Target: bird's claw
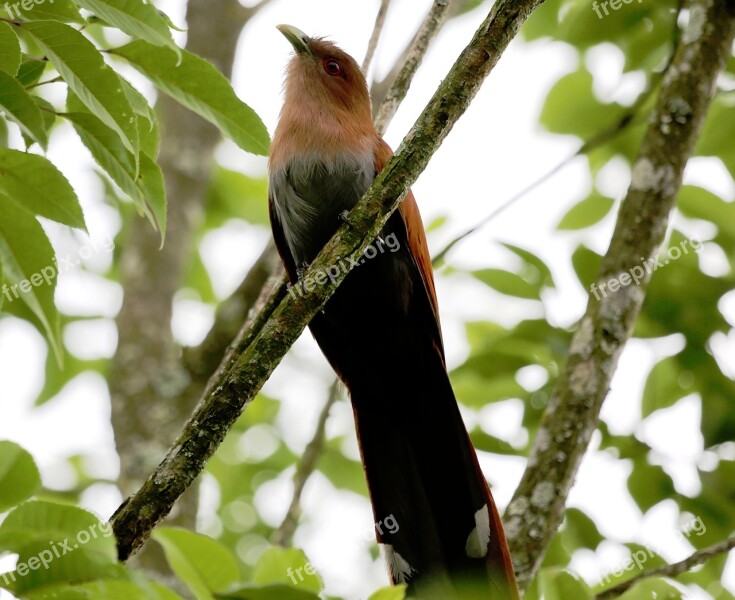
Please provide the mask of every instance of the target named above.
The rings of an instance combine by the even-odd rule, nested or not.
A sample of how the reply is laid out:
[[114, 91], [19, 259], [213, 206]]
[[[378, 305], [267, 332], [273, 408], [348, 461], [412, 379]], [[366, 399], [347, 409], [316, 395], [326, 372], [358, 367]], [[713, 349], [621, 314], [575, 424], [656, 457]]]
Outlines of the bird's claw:
[[349, 215], [349, 211], [347, 210], [343, 210], [339, 215], [339, 220], [344, 223], [346, 224], [350, 224]]

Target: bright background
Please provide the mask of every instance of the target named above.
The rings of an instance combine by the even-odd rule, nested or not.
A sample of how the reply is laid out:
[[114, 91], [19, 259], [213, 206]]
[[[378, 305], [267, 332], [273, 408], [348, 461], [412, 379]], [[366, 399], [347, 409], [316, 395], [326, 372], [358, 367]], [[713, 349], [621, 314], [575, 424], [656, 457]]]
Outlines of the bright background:
[[[444, 217], [447, 222], [428, 237], [433, 252], [574, 152], [580, 143], [576, 137], [547, 134], [537, 123], [544, 100], [555, 81], [578, 67], [578, 53], [566, 44], [546, 40], [530, 43], [516, 39], [414, 187], [426, 225]], [[51, 401], [36, 409], [32, 404], [42, 385], [47, 346], [41, 335], [25, 321], [0, 319], [0, 378], [4, 389], [0, 410], [0, 438], [15, 441], [30, 451], [40, 465], [45, 487], [67, 490], [76, 484], [66, 458], [83, 454], [89, 471], [113, 482], [119, 469], [110, 422], [110, 399], [104, 379], [91, 371], [75, 378]], [[554, 228], [568, 209], [589, 194], [592, 182], [586, 158], [577, 158], [548, 182], [533, 191], [449, 254], [452, 267], [463, 271], [487, 266], [513, 268], [514, 260], [497, 242], [514, 243], [544, 258], [551, 269], [557, 286], [543, 295], [545, 315], [554, 326], [573, 327], [585, 308], [587, 295], [574, 274], [568, 257], [580, 242], [603, 254], [613, 229], [614, 210], [596, 227], [564, 233]], [[66, 313], [95, 315], [99, 318], [65, 331], [63, 340], [74, 353], [83, 358], [111, 358], [116, 346], [115, 316], [123, 299], [120, 286], [101, 276], [113, 260], [104, 243], [121, 228], [120, 215], [101, 201], [101, 187], [93, 172], [93, 162], [70, 127], [64, 125], [55, 132], [48, 156], [65, 174], [80, 195], [91, 238], [44, 222], [58, 253], [78, 257], [83, 246], [96, 248], [81, 267], [61, 274], [56, 301]], [[250, 20], [241, 37], [233, 82], [238, 95], [256, 110], [272, 134], [278, 118], [283, 73], [291, 49], [274, 25], [288, 22], [310, 34], [326, 35], [361, 61], [373, 26], [377, 1], [278, 0]], [[610, 569], [624, 566], [628, 553], [622, 541], [635, 541], [656, 549], [668, 560], [681, 560], [694, 549], [679, 532], [683, 525], [674, 501], [664, 501], [643, 515], [626, 490], [627, 465], [597, 450], [599, 435], [595, 436], [567, 503], [591, 516], [607, 540], [594, 551], [577, 552], [570, 566], [594, 584]], [[647, 374], [658, 360], [677, 351], [683, 341], [672, 336], [654, 341], [632, 340], [624, 352], [602, 415], [612, 434], [639, 437], [651, 446], [680, 493], [696, 495], [701, 485], [696, 468], [708, 460], [700, 431], [701, 402], [696, 393], [641, 422], [639, 401]], [[362, 599], [385, 580], [382, 564], [368, 555], [372, 515], [367, 498], [336, 489], [319, 473], [308, 483], [303, 501], [305, 514], [295, 539], [325, 579], [327, 593]], [[332, 377], [309, 333], [304, 334], [263, 390], [283, 403], [278, 425], [288, 446], [298, 455], [309, 440]], [[472, 320], [491, 320], [508, 327], [538, 310], [537, 305], [505, 296], [470, 278], [438, 273], [437, 284], [449, 366], [462, 365], [469, 351], [463, 323]], [[487, 12], [485, 5], [446, 25], [434, 43], [385, 138], [395, 149]], [[223, 298], [233, 291], [268, 239], [268, 229], [234, 220], [206, 237], [200, 249], [217, 294]], [[594, 89], [600, 100], [629, 104], [644, 87], [644, 77], [623, 73], [623, 53], [611, 43], [588, 51], [585, 62], [594, 77]], [[427, 0], [395, 0], [392, 5], [371, 74], [384, 75], [412, 35], [414, 26], [432, 3]], [[505, 508], [524, 470], [524, 458], [482, 453], [481, 462], [501, 509]], [[181, 343], [197, 344], [213, 321], [213, 307], [186, 296], [177, 299], [173, 328]], [[521, 425], [523, 403], [507, 399], [482, 412], [483, 426], [496, 436], [518, 446], [526, 443], [527, 433]], [[718, 159], [696, 158], [687, 167], [685, 181], [712, 190], [729, 202], [735, 199], [735, 184]], [[263, 486], [254, 500], [260, 517], [275, 527], [281, 521], [290, 497], [290, 471]], [[98, 483], [84, 492], [81, 504], [107, 519], [122, 500], [113, 483]], [[244, 154], [229, 142], [223, 142], [217, 158], [225, 166], [257, 177], [266, 173], [266, 160]], [[630, 174], [626, 161], [616, 160], [597, 176], [598, 189], [619, 201], [626, 192]], [[200, 522], [209, 534], [218, 531], [216, 483], [205, 477]], [[354, 434], [350, 406], [338, 403], [328, 424], [328, 436]], [[714, 349], [727, 376], [735, 376], [735, 337], [732, 331]], [[675, 216], [674, 225], [696, 240], [712, 237], [712, 225]], [[705, 246], [699, 257], [702, 269], [714, 275], [728, 267], [718, 250]], [[519, 376], [521, 384], [535, 390], [547, 380], [545, 371], [531, 367]], [[171, 0], [158, 4], [177, 24], [185, 23], [183, 2]], [[731, 326], [735, 325], [735, 294], [720, 306]], [[731, 556], [723, 584], [735, 594], [735, 560]], [[150, 99], [156, 98], [152, 87], [134, 73], [131, 78]], [[268, 434], [262, 432], [247, 445], [268, 444]], [[12, 559], [3, 560], [0, 568], [12, 566]], [[725, 451], [735, 459], [734, 443]], [[691, 598], [708, 598], [692, 590]]]

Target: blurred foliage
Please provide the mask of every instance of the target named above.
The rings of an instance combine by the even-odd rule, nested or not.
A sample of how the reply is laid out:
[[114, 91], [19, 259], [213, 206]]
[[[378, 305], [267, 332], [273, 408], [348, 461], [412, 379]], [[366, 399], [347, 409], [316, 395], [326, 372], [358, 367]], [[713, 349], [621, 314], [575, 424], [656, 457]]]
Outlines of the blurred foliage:
[[[551, 135], [575, 136], [582, 145], [625, 119], [626, 125], [586, 154], [591, 183], [583, 198], [561, 197], [553, 201], [568, 207], [560, 221], [549, 225], [573, 250], [565, 266], [529, 251], [522, 240], [495, 245], [485, 265], [470, 272], [452, 266], [445, 269], [448, 284], [470, 281], [493, 297], [492, 315], [523, 307], [526, 316], [510, 324], [487, 319], [465, 323], [468, 357], [451, 374], [457, 397], [468, 414], [481, 415], [484, 408], [503, 405], [521, 407], [521, 436], [502, 436], [478, 418], [470, 433], [478, 451], [512, 457], [526, 457], [566, 355], [573, 328], [561, 326], [548, 315], [564, 269], [570, 267], [588, 297], [602, 257], [592, 248], [605, 247], [619, 199], [609, 197], [595, 185], [597, 174], [614, 163], [632, 165], [662, 75], [676, 42], [678, 3], [673, 0], [630, 2], [600, 17], [589, 0], [546, 0], [520, 31], [528, 44], [563, 43], [576, 52], [578, 64], [551, 86], [539, 115], [540, 126]], [[159, 142], [157, 120], [143, 97], [114, 70], [102, 90], [85, 89], [93, 70], [70, 72], [69, 57], [56, 43], [69, 44], [94, 65], [108, 23], [139, 39], [118, 51], [155, 84], [218, 125], [245, 149], [260, 151], [267, 140], [249, 138], [247, 125], [228, 122], [227, 113], [250, 114], [229, 95], [223, 105], [207, 95], [207, 86], [191, 89], [187, 77], [202, 78], [222, 92], [227, 84], [198, 59], [173, 46], [159, 17], [144, 2], [126, 2], [133, 15], [118, 15], [105, 0], [58, 0], [33, 8], [37, 18], [50, 19], [59, 42], [37, 25], [19, 27], [0, 22], [0, 225], [0, 284], [14, 285], [53, 262], [54, 253], [36, 215], [83, 229], [75, 193], [50, 161], [32, 152], [46, 147], [60, 119], [69, 120], [99, 166], [107, 204], [122, 216], [122, 241], [132, 219], [144, 214], [160, 227], [166, 198], [158, 180], [155, 158]], [[627, 493], [643, 515], [666, 501], [676, 503], [682, 524], [699, 517], [706, 530], [685, 537], [692, 548], [703, 548], [732, 535], [735, 528], [735, 383], [712, 348], [714, 338], [735, 335], [722, 307], [735, 286], [735, 202], [711, 190], [689, 184], [682, 189], [671, 231], [656, 268], [634, 335], [656, 355], [636, 403], [636, 425], [630, 433], [615, 433], [601, 420], [597, 451], [628, 468]], [[324, 594], [321, 574], [295, 571], [311, 564], [302, 550], [271, 547], [274, 525], [264, 518], [255, 496], [264, 485], [291, 476], [301, 454], [284, 440], [283, 419], [291, 417], [278, 399], [261, 394], [249, 407], [207, 467], [207, 483], [216, 490], [216, 502], [203, 517], [203, 534], [162, 527], [153, 535], [182, 584], [198, 599], [309, 600]], [[39, 490], [39, 474], [29, 454], [12, 443], [0, 442], [0, 511], [15, 507], [0, 525], [0, 553], [16, 553], [23, 564], [58, 542], [94, 528], [105, 533], [97, 518], [75, 506], [83, 492], [101, 481], [84, 470], [82, 457], [67, 457], [80, 482], [72, 491]], [[666, 561], [639, 541], [607, 531], [577, 507], [569, 507], [539, 574], [525, 598], [582, 599]], [[6, 587], [20, 597], [37, 599], [130, 598], [171, 599], [180, 595], [115, 562], [113, 541], [105, 536], [49, 563], [49, 568], [31, 570]], [[201, 240], [235, 220], [267, 228], [266, 180], [216, 165], [212, 174], [205, 219], [199, 226], [182, 286], [213, 308], [219, 301], [201, 254]], [[50, 286], [34, 286], [21, 303], [0, 295], [0, 312], [31, 322], [50, 340], [44, 382], [36, 400], [38, 406], [54, 398], [78, 375], [91, 371], [104, 374], [108, 360], [78, 358], [64, 343], [59, 333], [70, 324], [103, 315], [59, 314], [53, 298], [55, 275]], [[644, 426], [685, 400], [695, 400], [701, 412], [702, 446], [695, 464], [699, 488], [682, 493], [666, 466], [672, 461], [645, 442]], [[735, 178], [735, 57], [730, 62], [696, 148], [696, 155], [718, 161]], [[723, 555], [673, 580], [656, 578], [643, 581], [620, 597], [629, 600], [686, 597], [686, 585], [716, 600], [734, 598], [720, 583], [726, 559]], [[327, 439], [317, 468], [335, 490], [366, 496], [362, 467], [345, 449], [352, 439], [340, 431]], [[624, 57], [621, 71], [641, 77], [640, 102], [614, 102], [595, 93], [598, 74], [587, 58], [602, 45]], [[625, 550], [629, 558], [588, 582], [575, 573], [575, 556], [599, 552], [604, 542]], [[69, 89], [66, 107], [49, 105], [38, 83], [61, 75]], [[118, 281], [118, 251], [104, 268], [81, 259], [79, 268], [90, 276]], [[35, 196], [3, 174], [2, 165], [10, 165], [39, 191]], [[119, 81], [118, 108], [101, 105], [94, 99]], [[113, 117], [120, 106], [136, 116], [134, 133]], [[377, 590], [370, 600], [401, 600], [402, 588]], [[530, 367], [546, 375], [532, 388], [519, 372]], [[9, 148], [8, 122], [23, 136], [24, 148]], [[39, 201], [54, 184], [54, 212]], [[429, 225], [430, 232], [441, 231], [452, 220], [450, 215]], [[481, 0], [470, 0], [461, 13], [479, 7]], [[70, 26], [85, 23], [85, 36]], [[50, 52], [54, 60], [37, 60]]]

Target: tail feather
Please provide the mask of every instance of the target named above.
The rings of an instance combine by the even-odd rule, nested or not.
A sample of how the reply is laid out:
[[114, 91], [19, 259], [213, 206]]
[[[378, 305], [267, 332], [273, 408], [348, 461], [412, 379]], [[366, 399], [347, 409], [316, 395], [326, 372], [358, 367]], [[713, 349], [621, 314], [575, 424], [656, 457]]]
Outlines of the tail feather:
[[350, 273], [333, 297], [309, 325], [324, 354], [350, 390], [362, 457], [377, 524], [391, 516], [399, 527], [376, 532], [388, 562], [393, 583], [408, 583], [410, 591], [425, 599], [457, 600], [518, 600], [518, 593], [500, 519], [465, 427], [445, 368], [440, 329], [436, 314], [407, 243], [402, 217], [394, 212], [383, 236], [394, 235], [401, 241], [400, 251], [376, 256]]
[[391, 514], [398, 526], [394, 532], [377, 532], [378, 542], [382, 544], [393, 583], [407, 583], [424, 597], [451, 598], [465, 585], [459, 598], [473, 598], [473, 589], [484, 598], [515, 600], [517, 596], [511, 563], [498, 512], [472, 447], [442, 361], [438, 354], [412, 352], [398, 369], [393, 369], [379, 381], [364, 381], [350, 387], [362, 456], [377, 523]]

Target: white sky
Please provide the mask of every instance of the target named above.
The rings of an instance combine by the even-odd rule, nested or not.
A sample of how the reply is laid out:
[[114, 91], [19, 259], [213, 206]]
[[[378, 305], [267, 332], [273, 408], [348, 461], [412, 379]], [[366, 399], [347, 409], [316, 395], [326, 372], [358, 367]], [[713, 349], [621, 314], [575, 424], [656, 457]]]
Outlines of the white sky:
[[[540, 132], [537, 122], [543, 99], [556, 79], [577, 67], [576, 52], [562, 44], [543, 41], [529, 46], [517, 39], [496, 67], [476, 99], [413, 188], [426, 224], [441, 216], [450, 217], [446, 226], [428, 238], [433, 252], [575, 151], [579, 141]], [[93, 456], [95, 473], [113, 479], [118, 469], [109, 419], [109, 397], [104, 381], [93, 373], [77, 377], [50, 403], [33, 411], [32, 402], [43, 383], [45, 344], [31, 326], [13, 319], [0, 320], [0, 380], [5, 391], [0, 406], [0, 438], [19, 442], [35, 456], [47, 487], [62, 487], [74, 480], [63, 458], [80, 453]], [[600, 253], [605, 250], [614, 224], [613, 212], [597, 228], [580, 233], [556, 232], [554, 227], [569, 207], [587, 195], [592, 184], [585, 159], [578, 160], [454, 250], [449, 261], [461, 268], [513, 265], [498, 241], [510, 242], [539, 254], [551, 267], [558, 288], [543, 298], [551, 322], [568, 327], [581, 316], [587, 299], [570, 266], [570, 254], [581, 240]], [[291, 49], [274, 25], [290, 23], [310, 34], [327, 35], [361, 61], [372, 27], [378, 1], [281, 0], [268, 7], [248, 24], [241, 39], [234, 78], [237, 93], [260, 114], [272, 134], [277, 120], [283, 71]], [[594, 450], [599, 441], [594, 439], [568, 503], [587, 512], [609, 540], [595, 552], [578, 553], [571, 566], [593, 584], [611, 567], [623, 566], [626, 555], [618, 541], [634, 540], [664, 548], [666, 558], [679, 561], [693, 549], [675, 535], [679, 526], [674, 502], [663, 502], [643, 517], [627, 492], [628, 466]], [[639, 424], [639, 398], [647, 372], [656, 361], [674, 351], [672, 342], [648, 343], [634, 339], [624, 353], [602, 414], [614, 434], [637, 434], [659, 452], [679, 491], [696, 495], [700, 484], [695, 469], [702, 447], [699, 398], [691, 397]], [[295, 537], [326, 581], [326, 593], [361, 599], [387, 580], [381, 561], [370, 562], [364, 532], [372, 527], [368, 500], [335, 489], [319, 474], [307, 486], [304, 498], [305, 520]], [[280, 424], [289, 445], [299, 452], [309, 440], [332, 375], [308, 333], [302, 337], [265, 387], [265, 392], [284, 401]], [[121, 303], [120, 286], [80, 270], [62, 274], [56, 300], [66, 312], [100, 317], [64, 334], [71, 350], [86, 358], [112, 356], [117, 338], [112, 320]], [[537, 310], [529, 303], [502, 296], [472, 280], [438, 275], [438, 291], [450, 367], [460, 365], [467, 353], [463, 322], [487, 318], [509, 326]], [[482, 9], [453, 21], [438, 37], [385, 138], [396, 147], [485, 15]], [[120, 225], [114, 211], [101, 204], [100, 188], [90, 170], [91, 159], [68, 127], [60, 127], [53, 137], [48, 157], [64, 171], [79, 192], [93, 244], [116, 232]], [[268, 238], [268, 231], [234, 222], [207, 238], [203, 253], [218, 293], [225, 296], [236, 286]], [[431, 4], [430, 0], [394, 0], [373, 69], [382, 74], [388, 69]], [[621, 76], [622, 56], [614, 46], [604, 46], [589, 54], [587, 63], [595, 76], [595, 91], [603, 98], [629, 101], [641, 87], [640, 77]], [[505, 508], [522, 473], [523, 459], [484, 455], [480, 459], [499, 505]], [[175, 335], [185, 343], [196, 343], [211, 324], [212, 310], [187, 297], [177, 299], [174, 320]], [[512, 442], [520, 439], [521, 403], [507, 400], [482, 413], [483, 425]], [[732, 201], [735, 185], [718, 162], [698, 159], [687, 169], [687, 181], [706, 186]], [[266, 522], [279, 524], [289, 498], [289, 473], [262, 488], [255, 501]], [[217, 152], [221, 163], [254, 175], [264, 173], [266, 160], [246, 155], [227, 142]], [[106, 519], [122, 500], [114, 487], [101, 485], [86, 493], [82, 503]], [[618, 201], [627, 189], [629, 173], [625, 164], [611, 164], [600, 177], [598, 186]], [[49, 225], [56, 251], [73, 254], [90, 241], [77, 234]], [[353, 431], [351, 410], [341, 402], [329, 422], [329, 436]], [[206, 480], [203, 522], [215, 533], [217, 525], [206, 511], [216, 499], [216, 485]], [[183, 23], [183, 1], [169, 0], [158, 4], [179, 24]], [[111, 256], [102, 250], [85, 262], [91, 270], [104, 268]], [[694, 223], [681, 224], [689, 236], [704, 239], [713, 232]], [[735, 355], [735, 334], [718, 341], [719, 355]], [[705, 247], [700, 259], [714, 270], [721, 268], [721, 258]], [[730, 560], [725, 583], [735, 593], [735, 561]], [[735, 299], [723, 306], [731, 324], [735, 324]], [[14, 564], [6, 558], [0, 568]], [[707, 598], [693, 591], [691, 598]]]

